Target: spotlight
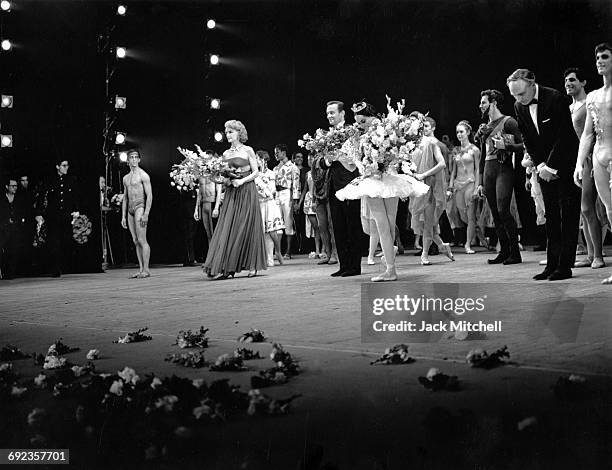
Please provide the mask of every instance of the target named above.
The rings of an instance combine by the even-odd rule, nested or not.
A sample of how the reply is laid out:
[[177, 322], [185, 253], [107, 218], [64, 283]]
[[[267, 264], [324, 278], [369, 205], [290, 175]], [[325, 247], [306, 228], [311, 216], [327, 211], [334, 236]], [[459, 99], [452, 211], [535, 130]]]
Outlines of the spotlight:
[[121, 145], [125, 143], [126, 139], [126, 134], [123, 132], [117, 132], [116, 135], [115, 140], [115, 144]]
[[0, 147], [5, 148], [11, 148], [13, 143], [13, 140], [12, 135], [6, 135], [2, 134], [1, 136], [0, 134]]
[[117, 9], [117, 14], [121, 16], [123, 16], [125, 15], [127, 10], [125, 5], [119, 5]]
[[7, 0], [2, 0], [0, 3], [0, 9], [4, 11], [10, 11], [11, 7], [11, 3]]
[[9, 51], [12, 47], [11, 41], [7, 39], [3, 39], [1, 43], [2, 50], [7, 51]]
[[128, 158], [128, 155], [126, 151], [123, 151], [119, 152], [119, 158], [121, 162], [127, 162]]
[[213, 109], [220, 109], [220, 99], [214, 98], [210, 100], [210, 108]]
[[209, 19], [206, 24], [207, 28], [212, 30], [213, 29], [216, 27], [216, 23], [214, 19]]
[[218, 65], [220, 60], [219, 56], [216, 54], [212, 54], [210, 57], [210, 64], [213, 65]]
[[126, 109], [126, 97], [123, 97], [116, 95], [115, 100], [115, 108], [118, 109]]
[[222, 142], [223, 138], [223, 134], [219, 131], [216, 131], [214, 135], [214, 140], [217, 142]]
[[126, 57], [126, 49], [123, 47], [117, 47], [116, 50], [116, 57], [121, 59]]
[[11, 95], [2, 95], [1, 98], [1, 107], [4, 108], [13, 108], [13, 96]]

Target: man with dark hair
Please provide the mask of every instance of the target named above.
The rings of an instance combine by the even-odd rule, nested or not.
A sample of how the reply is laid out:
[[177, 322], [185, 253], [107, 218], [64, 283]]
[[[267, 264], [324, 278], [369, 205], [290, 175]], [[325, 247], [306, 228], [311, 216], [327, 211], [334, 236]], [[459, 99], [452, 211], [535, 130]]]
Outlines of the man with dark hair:
[[[355, 178], [360, 176], [356, 166], [345, 162], [332, 161], [326, 156], [316, 162], [323, 169], [329, 169], [329, 175], [328, 198], [332, 221], [333, 229], [340, 266], [339, 270], [330, 275], [334, 277], [340, 276], [347, 277], [361, 274], [361, 235], [362, 231], [360, 218], [361, 204], [360, 200], [351, 200], [339, 201], [335, 195], [336, 191], [342, 189]], [[344, 104], [340, 101], [331, 101], [327, 103], [326, 114], [331, 127], [344, 127], [345, 117]]]
[[19, 257], [19, 243], [22, 227], [25, 221], [25, 208], [24, 201], [17, 193], [18, 186], [16, 178], [10, 178], [6, 180], [5, 193], [0, 199], [0, 279], [12, 279], [15, 275]]
[[[585, 177], [585, 161], [592, 150], [593, 174], [597, 191], [605, 206], [608, 218], [612, 224], [612, 72], [612, 46], [608, 43], [601, 43], [595, 47], [595, 53], [597, 72], [603, 79], [603, 87], [588, 93], [586, 100], [586, 105], [588, 112], [584, 130], [581, 136], [578, 157], [573, 176], [575, 184], [580, 185]], [[601, 282], [604, 284], [612, 284], [612, 275]]]
[[526, 150], [529, 154], [536, 169], [542, 192], [546, 214], [547, 254], [547, 265], [543, 272], [534, 276], [535, 280], [547, 279], [553, 281], [571, 278], [575, 261], [580, 211], [580, 192], [573, 183], [572, 172], [575, 166], [578, 146], [578, 140], [574, 131], [570, 113], [565, 97], [557, 90], [537, 85], [533, 71], [526, 69], [518, 69], [507, 78], [507, 85], [511, 94], [516, 99], [515, 108], [520, 130], [524, 139]]
[[150, 277], [149, 265], [150, 253], [150, 247], [146, 238], [148, 221], [153, 199], [150, 177], [143, 169], [139, 167], [141, 157], [138, 149], [132, 149], [128, 152], [128, 164], [131, 172], [123, 177], [124, 195], [122, 206], [122, 218], [121, 223], [123, 228], [129, 228], [136, 250], [140, 271], [134, 274], [130, 278], [145, 278]]
[[277, 144], [274, 149], [275, 156], [279, 164], [273, 170], [275, 174], [275, 180], [277, 195], [285, 226], [286, 244], [286, 252], [283, 259], [291, 259], [292, 243], [292, 239], [295, 234], [294, 213], [299, 206], [300, 194], [300, 176], [299, 171], [295, 164], [288, 159], [286, 144]]
[[67, 159], [59, 158], [56, 163], [56, 174], [48, 180], [39, 194], [35, 209], [36, 219], [39, 227], [46, 222], [47, 232], [47, 242], [51, 272], [52, 277], [60, 277], [63, 266], [70, 264], [72, 243], [72, 227], [71, 223], [74, 215], [78, 213], [79, 201], [76, 179], [68, 174], [69, 164]]
[[510, 209], [514, 187], [515, 177], [513, 165], [513, 154], [517, 154], [522, 158], [523, 146], [521, 135], [515, 119], [502, 113], [500, 107], [504, 99], [503, 95], [500, 91], [492, 89], [482, 91], [479, 105], [482, 115], [488, 119], [488, 123], [481, 125], [475, 137], [480, 144], [483, 157], [480, 160], [478, 194], [486, 196], [494, 221], [496, 231], [501, 248], [497, 258], [488, 260], [488, 264], [502, 264], [507, 265], [521, 263], [522, 259], [519, 246], [517, 226]]
[[[602, 234], [602, 226], [597, 216], [596, 207], [598, 199], [592, 174], [593, 165], [591, 153], [585, 158], [582, 184], [581, 207], [582, 228], [587, 250], [587, 258], [575, 263], [574, 267], [590, 267], [594, 269], [604, 267], [602, 235], [605, 236], [605, 230]], [[587, 95], [585, 89], [586, 82], [580, 69], [573, 67], [565, 70], [563, 75], [566, 93], [573, 99], [569, 107], [575, 132], [578, 138], [582, 135], [587, 117], [586, 100]]]
[[33, 251], [32, 242], [34, 238], [35, 225], [34, 216], [34, 207], [35, 201], [34, 190], [31, 188], [28, 173], [22, 172], [18, 183], [19, 185], [17, 192], [24, 204], [25, 215], [25, 223], [22, 224], [20, 238], [20, 264], [19, 269], [25, 274], [30, 274], [32, 270], [33, 260]]

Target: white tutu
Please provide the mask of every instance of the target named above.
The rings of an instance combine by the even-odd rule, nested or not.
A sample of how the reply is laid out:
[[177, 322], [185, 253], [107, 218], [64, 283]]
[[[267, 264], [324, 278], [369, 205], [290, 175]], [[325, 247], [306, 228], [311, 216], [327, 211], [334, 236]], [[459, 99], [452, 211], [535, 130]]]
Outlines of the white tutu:
[[338, 199], [342, 201], [346, 199], [352, 200], [356, 200], [365, 196], [373, 198], [389, 198], [398, 197], [402, 199], [415, 196], [424, 196], [429, 190], [429, 186], [411, 176], [403, 174], [390, 174], [386, 173], [379, 177], [373, 177], [357, 178], [335, 194]]

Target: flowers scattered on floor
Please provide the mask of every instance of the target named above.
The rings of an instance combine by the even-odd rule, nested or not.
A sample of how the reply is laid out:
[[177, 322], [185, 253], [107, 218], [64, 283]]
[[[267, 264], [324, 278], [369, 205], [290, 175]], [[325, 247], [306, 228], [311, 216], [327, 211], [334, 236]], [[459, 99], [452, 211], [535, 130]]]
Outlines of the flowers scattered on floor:
[[212, 371], [243, 371], [248, 369], [244, 366], [242, 358], [232, 356], [228, 354], [223, 354], [216, 359], [215, 363], [211, 365], [209, 369]]
[[576, 374], [572, 374], [567, 377], [559, 377], [553, 388], [554, 394], [558, 399], [569, 400], [573, 400], [583, 398], [585, 397], [588, 391], [587, 382], [585, 377]]
[[244, 334], [239, 337], [238, 340], [240, 342], [265, 342], [266, 340], [265, 336], [263, 331], [256, 329], [251, 329], [251, 331]]
[[506, 358], [511, 357], [506, 345], [489, 355], [485, 350], [479, 348], [471, 350], [466, 356], [466, 360], [472, 367], [488, 369], [507, 364]]
[[268, 415], [287, 414], [290, 410], [290, 406], [292, 401], [301, 396], [302, 395], [297, 394], [290, 397], [288, 399], [278, 400], [273, 399], [262, 393], [257, 389], [253, 389], [248, 392], [249, 400], [249, 404], [247, 412], [250, 416], [258, 414]]
[[137, 331], [127, 333], [124, 337], [120, 337], [112, 343], [117, 343], [122, 344], [147, 341], [152, 340], [152, 336], [142, 334], [149, 329], [146, 327], [137, 330]]
[[198, 332], [193, 332], [190, 330], [185, 331], [181, 330], [178, 334], [176, 340], [174, 344], [179, 346], [181, 348], [196, 348], [194, 347], [207, 348], [208, 346], [208, 339], [205, 334], [210, 330], [201, 326]]
[[4, 345], [0, 351], [0, 361], [4, 361], [15, 360], [21, 359], [29, 357], [29, 355], [24, 353], [18, 348], [14, 346], [10, 345]]
[[444, 390], [451, 391], [456, 391], [460, 390], [460, 383], [457, 376], [451, 376], [444, 374], [437, 368], [430, 368], [426, 376], [422, 376], [418, 377], [418, 380], [426, 389], [434, 391]]
[[86, 356], [87, 361], [88, 360], [94, 360], [98, 359], [100, 355], [100, 351], [97, 349], [90, 349]]
[[243, 360], [247, 360], [262, 359], [262, 357], [259, 352], [260, 351], [255, 351], [245, 348], [236, 348], [233, 353], [234, 357], [238, 357], [242, 359]]
[[53, 344], [48, 348], [47, 356], [52, 355], [59, 356], [70, 353], [75, 352], [81, 349], [77, 347], [71, 347], [66, 345], [61, 341], [62, 337]]
[[299, 374], [300, 370], [298, 362], [294, 360], [290, 353], [285, 350], [282, 345], [278, 343], [274, 343], [270, 354], [270, 358], [275, 364], [275, 366], [259, 372], [259, 375], [251, 377], [251, 385], [254, 389], [267, 387], [286, 383], [290, 377], [294, 376]]
[[181, 365], [185, 367], [199, 368], [207, 366], [208, 364], [203, 353], [201, 352], [189, 352], [187, 353], [179, 353], [169, 354], [165, 359], [165, 361], [170, 362]]
[[402, 364], [407, 364], [415, 362], [415, 359], [408, 355], [408, 346], [404, 344], [399, 344], [389, 348], [387, 348], [382, 356], [375, 360], [370, 363], [371, 365], [378, 364], [378, 363], [387, 365]]
[[66, 358], [53, 355], [47, 355], [44, 360], [43, 368], [47, 370], [63, 368], [69, 365]]

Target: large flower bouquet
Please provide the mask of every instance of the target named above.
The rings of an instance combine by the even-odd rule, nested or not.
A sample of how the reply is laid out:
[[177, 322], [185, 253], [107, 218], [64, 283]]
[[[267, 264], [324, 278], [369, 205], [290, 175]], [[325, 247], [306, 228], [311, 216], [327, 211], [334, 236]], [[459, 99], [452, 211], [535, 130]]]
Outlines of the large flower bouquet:
[[396, 172], [401, 168], [405, 173], [411, 169], [411, 154], [417, 147], [423, 137], [424, 117], [410, 117], [402, 114], [405, 104], [405, 99], [398, 103], [396, 108], [391, 107], [391, 98], [387, 96], [387, 102], [388, 114], [373, 122], [371, 126], [360, 138], [360, 159], [355, 161], [362, 175], [367, 176], [392, 170]]
[[86, 215], [75, 212], [73, 215], [73, 219], [71, 223], [73, 231], [73, 238], [75, 242], [81, 245], [87, 243], [88, 237], [92, 231], [92, 223]]
[[177, 187], [177, 189], [189, 191], [195, 189], [198, 183], [199, 178], [204, 177], [208, 177], [217, 182], [223, 182], [227, 178], [237, 177], [222, 157], [216, 154], [210, 154], [205, 152], [196, 144], [195, 146], [197, 151], [190, 150], [179, 147], [176, 149], [185, 157], [181, 163], [173, 165], [170, 175], [171, 180], [171, 185]]
[[354, 125], [337, 128], [332, 128], [327, 131], [318, 128], [313, 138], [309, 134], [305, 134], [302, 139], [298, 140], [298, 146], [304, 148], [314, 154], [326, 154], [333, 160], [339, 158], [339, 152], [346, 141], [351, 138], [359, 134], [359, 129]]

